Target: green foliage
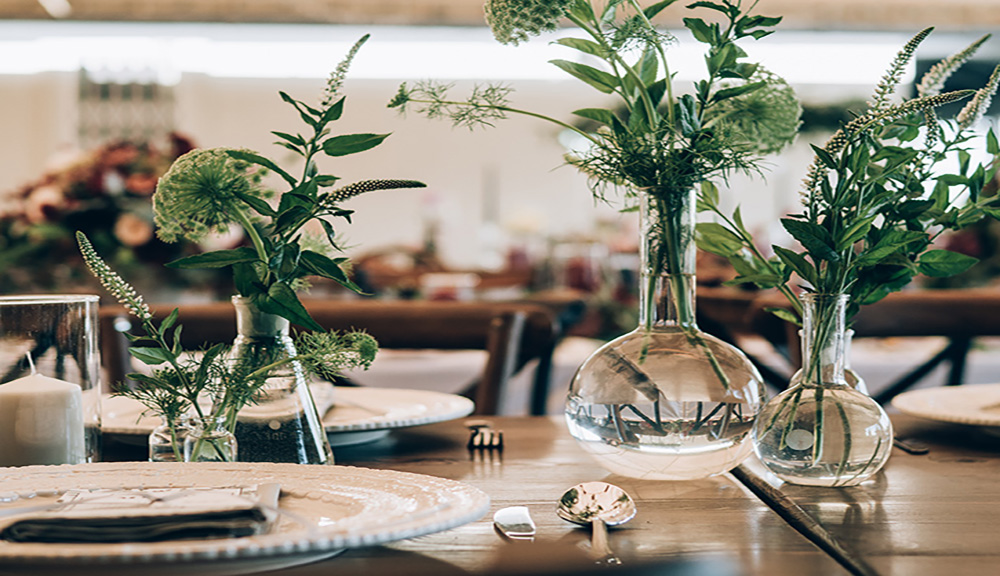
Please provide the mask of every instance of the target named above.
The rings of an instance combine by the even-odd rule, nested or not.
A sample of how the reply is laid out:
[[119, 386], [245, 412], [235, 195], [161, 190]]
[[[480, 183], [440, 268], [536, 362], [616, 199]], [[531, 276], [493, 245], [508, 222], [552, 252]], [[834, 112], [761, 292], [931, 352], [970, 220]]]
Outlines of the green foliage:
[[[209, 231], [236, 224], [242, 227], [254, 246], [206, 253], [173, 261], [168, 266], [179, 268], [232, 268], [237, 290], [262, 310], [279, 315], [297, 324], [316, 330], [322, 329], [308, 314], [293, 289], [305, 276], [318, 276], [332, 280], [352, 290], [361, 291], [350, 279], [345, 268], [347, 258], [333, 258], [302, 247], [309, 223], [318, 223], [325, 233], [319, 240], [325, 252], [340, 252], [332, 220], [350, 217], [351, 212], [340, 207], [339, 203], [360, 193], [376, 190], [423, 187], [423, 183], [411, 180], [368, 180], [333, 190], [338, 177], [320, 172], [316, 159], [319, 154], [338, 158], [372, 149], [382, 143], [388, 135], [370, 133], [330, 135], [331, 124], [342, 117], [345, 98], [338, 93], [349, 63], [368, 36], [358, 41], [331, 76], [319, 107], [314, 107], [283, 92], [279, 93], [281, 99], [294, 108], [308, 129], [305, 133], [272, 132], [278, 139], [277, 144], [301, 157], [304, 166], [301, 176], [296, 177], [272, 160], [250, 150], [224, 148], [193, 151], [178, 160], [159, 183], [154, 198], [156, 222], [159, 234], [167, 241], [182, 237], [199, 240]], [[276, 206], [265, 200], [258, 181], [262, 172], [274, 172], [289, 188], [278, 197]]]
[[[780, 220], [785, 229], [802, 249], [798, 252], [774, 245], [775, 256], [767, 259], [753, 243], [753, 239], [736, 217], [729, 217], [719, 208], [718, 194], [702, 192], [698, 209], [714, 213], [721, 220], [711, 228], [704, 226], [698, 238], [701, 248], [726, 256], [738, 270], [737, 282], [752, 281], [762, 287], [774, 286], [770, 276], [759, 282], [762, 270], [786, 280], [779, 287], [799, 313], [798, 302], [788, 284], [791, 270], [797, 275], [803, 289], [817, 293], [851, 295], [847, 317], [852, 318], [861, 305], [872, 303], [905, 286], [917, 273], [937, 277], [961, 273], [975, 262], [974, 258], [934, 247], [935, 238], [945, 230], [956, 230], [993, 213], [996, 198], [982, 198], [980, 192], [996, 171], [997, 140], [992, 128], [982, 138], [971, 131], [968, 118], [981, 116], [997, 87], [997, 71], [981, 90], [939, 93], [944, 80], [983, 43], [982, 39], [928, 71], [918, 97], [895, 104], [888, 103], [899, 81], [901, 71], [930, 29], [916, 35], [902, 50], [877, 88], [869, 109], [841, 128], [823, 148], [813, 146], [816, 156], [809, 172], [803, 197], [803, 211]], [[971, 96], [970, 102], [954, 120], [940, 121], [933, 112], [936, 106]], [[994, 158], [984, 164], [972, 165], [972, 147], [981, 147]], [[749, 268], [744, 261], [749, 254], [754, 262]]]
[[[140, 323], [141, 334], [127, 334], [131, 344], [129, 352], [132, 357], [150, 367], [150, 374], [134, 373], [127, 376], [137, 383], [133, 388], [113, 383], [114, 393], [137, 400], [149, 410], [161, 416], [172, 429], [176, 429], [182, 415], [193, 414], [204, 420], [206, 413], [198, 399], [212, 399], [210, 417], [224, 417], [231, 432], [236, 424], [235, 415], [245, 406], [255, 400], [271, 371], [284, 364], [295, 361], [312, 373], [328, 378], [345, 369], [369, 367], [377, 350], [377, 342], [367, 333], [355, 331], [344, 333], [318, 331], [298, 333], [296, 343], [298, 355], [260, 363], [228, 361], [228, 346], [219, 343], [193, 356], [182, 349], [180, 338], [184, 327], [179, 322], [179, 310], [175, 309], [158, 323], [133, 287], [110, 269], [82, 232], [77, 232], [77, 239], [86, 264], [97, 278]], [[263, 300], [275, 308], [298, 302], [293, 296]], [[303, 308], [288, 312], [300, 324], [309, 319]], [[280, 284], [274, 284], [271, 290], [283, 290]], [[265, 312], [277, 313], [276, 309], [264, 309]]]
[[450, 85], [432, 82], [403, 84], [388, 106], [405, 111], [411, 108], [430, 118], [448, 118], [456, 125], [471, 127], [489, 125], [511, 113], [534, 117], [575, 132], [586, 139], [587, 147], [567, 155], [566, 161], [591, 177], [594, 194], [602, 198], [607, 188], [625, 185], [630, 189], [655, 187], [673, 191], [687, 190], [697, 182], [734, 171], [756, 171], [760, 155], [780, 150], [794, 138], [801, 110], [793, 92], [782, 79], [747, 61], [738, 41], [767, 37], [781, 18], [752, 15], [736, 0], [691, 3], [688, 9], [714, 12], [715, 22], [691, 16], [683, 21], [697, 40], [706, 44], [706, 78], [695, 83], [693, 93], [675, 98], [667, 51], [674, 38], [653, 26], [649, 19], [674, 3], [668, 0], [642, 7], [637, 0], [592, 3], [587, 0], [486, 0], [487, 20], [499, 41], [516, 44], [542, 32], [555, 29], [563, 17], [581, 29], [583, 37], [563, 37], [554, 42], [587, 57], [587, 64], [559, 58], [550, 63], [597, 92], [616, 96], [616, 104], [608, 108], [589, 108], [572, 112], [594, 124], [593, 128], [582, 128], [558, 119], [511, 107], [507, 97], [510, 90], [499, 85], [478, 86], [467, 99], [449, 99]]

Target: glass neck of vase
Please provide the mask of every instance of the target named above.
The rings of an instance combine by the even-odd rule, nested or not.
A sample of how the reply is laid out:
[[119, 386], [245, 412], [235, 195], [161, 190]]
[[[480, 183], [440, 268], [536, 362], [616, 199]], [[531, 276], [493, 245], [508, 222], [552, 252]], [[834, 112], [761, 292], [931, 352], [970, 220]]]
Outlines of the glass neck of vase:
[[640, 207], [640, 327], [648, 330], [659, 329], [696, 329], [695, 306], [695, 276], [696, 248], [694, 240], [695, 210], [695, 194], [693, 188], [652, 187], [639, 189]]
[[237, 333], [241, 336], [255, 338], [278, 338], [287, 337], [289, 333], [289, 321], [280, 316], [262, 311], [248, 299], [241, 296], [233, 296], [232, 301], [236, 311]]
[[803, 294], [801, 298], [803, 305], [802, 355], [803, 367], [803, 383], [818, 385], [825, 384], [847, 384], [844, 373], [846, 365], [846, 309], [849, 296], [841, 294]]

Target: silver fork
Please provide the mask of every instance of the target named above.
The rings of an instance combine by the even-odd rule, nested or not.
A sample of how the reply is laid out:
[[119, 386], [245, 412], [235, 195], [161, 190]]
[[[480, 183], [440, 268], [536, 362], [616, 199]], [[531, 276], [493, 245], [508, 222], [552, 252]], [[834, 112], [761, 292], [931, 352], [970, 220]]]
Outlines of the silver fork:
[[495, 430], [487, 426], [483, 427], [476, 427], [471, 430], [470, 437], [467, 446], [470, 451], [484, 450], [495, 451], [502, 451], [504, 447], [503, 432], [499, 430]]

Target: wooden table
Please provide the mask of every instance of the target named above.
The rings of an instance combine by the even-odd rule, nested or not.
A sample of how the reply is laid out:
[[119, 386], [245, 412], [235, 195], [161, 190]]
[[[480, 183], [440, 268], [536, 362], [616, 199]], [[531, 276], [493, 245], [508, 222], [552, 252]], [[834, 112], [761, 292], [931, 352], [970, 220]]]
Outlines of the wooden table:
[[[676, 482], [639, 481], [608, 475], [577, 446], [560, 418], [487, 418], [504, 433], [505, 449], [502, 454], [472, 454], [465, 448], [468, 435], [464, 420], [399, 431], [377, 443], [336, 450], [337, 464], [393, 469], [454, 479], [482, 489], [491, 497], [490, 514], [478, 521], [453, 530], [389, 545], [352, 550], [328, 561], [285, 571], [288, 575], [351, 574], [431, 574], [440, 575], [489, 572], [516, 573], [549, 565], [565, 566], [571, 575], [592, 567], [585, 554], [590, 531], [557, 518], [554, 503], [567, 488], [583, 481], [606, 479], [624, 488], [638, 502], [639, 510], [634, 520], [610, 533], [610, 544], [627, 566], [669, 560], [691, 564], [705, 572], [683, 572], [725, 575], [761, 574], [776, 575], [842, 575], [848, 572], [796, 531], [730, 475], [698, 481]], [[538, 527], [538, 536], [531, 544], [506, 542], [492, 527], [492, 512], [510, 505], [527, 505]], [[677, 569], [692, 567], [684, 563]]]
[[[340, 576], [490, 574], [533, 574], [562, 565], [565, 574], [580, 574], [593, 567], [586, 555], [590, 531], [570, 524], [555, 516], [555, 502], [566, 488], [583, 481], [606, 479], [624, 488], [638, 502], [639, 512], [632, 522], [610, 533], [610, 544], [624, 561], [617, 574], [789, 575], [978, 575], [1000, 573], [1000, 440], [973, 429], [894, 415], [897, 435], [927, 445], [927, 455], [912, 455], [895, 448], [887, 466], [873, 481], [850, 489], [825, 489], [779, 484], [752, 457], [738, 472], [700, 481], [674, 482], [639, 481], [606, 474], [574, 443], [560, 418], [486, 418], [496, 428], [503, 429], [506, 447], [502, 454], [469, 453], [467, 419], [397, 431], [378, 442], [336, 450], [338, 464], [398, 470], [454, 479], [482, 489], [492, 498], [490, 513], [480, 520], [452, 530], [388, 545], [350, 550], [325, 562], [284, 570], [282, 574], [300, 576], [336, 574]], [[491, 519], [494, 510], [511, 505], [527, 505], [539, 529], [533, 543], [509, 543], [493, 530]], [[621, 570], [670, 561], [678, 572], [628, 572]], [[831, 543], [850, 557], [843, 564], [828, 553]], [[760, 495], [761, 486], [772, 492]]]

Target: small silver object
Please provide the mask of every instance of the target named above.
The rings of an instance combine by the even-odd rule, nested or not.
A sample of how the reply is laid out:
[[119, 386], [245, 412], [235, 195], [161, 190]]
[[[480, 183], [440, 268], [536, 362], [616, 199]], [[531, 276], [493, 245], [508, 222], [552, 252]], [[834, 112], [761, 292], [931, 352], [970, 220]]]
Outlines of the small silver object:
[[563, 519], [581, 525], [590, 525], [592, 529], [591, 555], [599, 564], [617, 564], [621, 563], [608, 544], [607, 527], [621, 525], [632, 519], [636, 513], [636, 505], [629, 495], [619, 487], [603, 482], [584, 482], [569, 489], [561, 496], [557, 512], [558, 516]]
[[530, 515], [528, 508], [524, 506], [513, 506], [500, 509], [493, 515], [493, 521], [496, 528], [506, 537], [511, 540], [520, 540], [532, 541], [536, 532], [536, 527]]

